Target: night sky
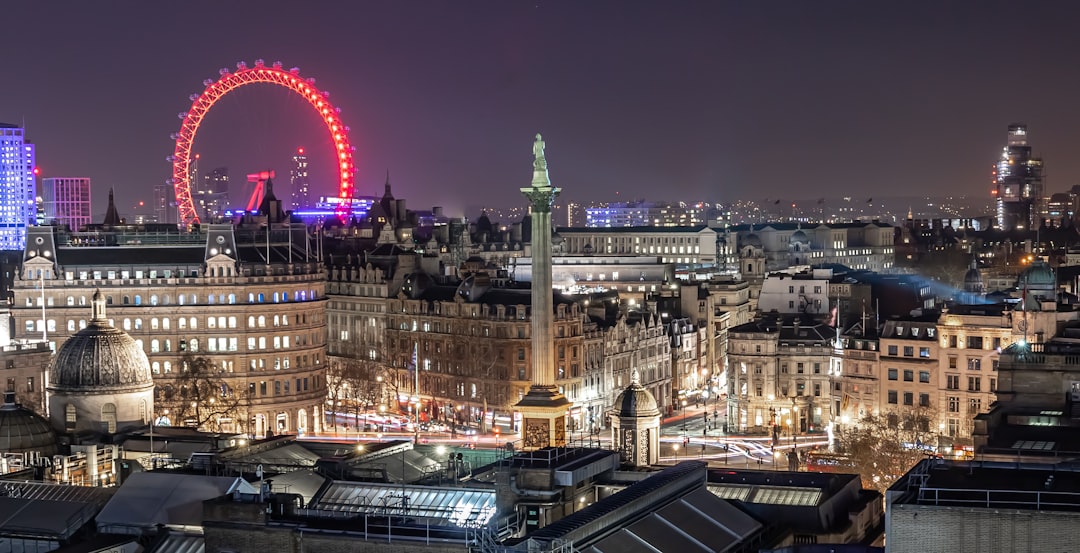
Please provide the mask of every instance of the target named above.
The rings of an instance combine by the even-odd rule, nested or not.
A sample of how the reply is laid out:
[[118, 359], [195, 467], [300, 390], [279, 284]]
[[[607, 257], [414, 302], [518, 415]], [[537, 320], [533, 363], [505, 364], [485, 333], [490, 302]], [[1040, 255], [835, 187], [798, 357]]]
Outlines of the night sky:
[[[125, 212], [171, 175], [169, 139], [204, 79], [218, 77], [218, 69], [259, 58], [298, 67], [332, 95], [356, 147], [358, 194], [380, 194], [387, 169], [395, 192], [417, 210], [439, 204], [454, 216], [483, 205], [507, 207], [524, 203], [517, 189], [531, 182], [531, 137], [544, 133], [552, 181], [572, 201], [794, 199], [845, 195], [988, 194], [990, 171], [1012, 121], [1028, 122], [1032, 145], [1045, 158], [1049, 192], [1061, 191], [1080, 181], [1075, 131], [1080, 128], [1080, 2], [837, 2], [800, 0], [789, 2], [478, 1], [139, 2], [6, 2], [3, 9], [0, 121], [26, 124], [44, 176], [89, 176], [94, 182], [95, 212], [102, 213], [108, 186], [116, 187]], [[235, 182], [248, 172], [271, 168], [287, 174], [291, 153], [299, 145], [309, 150], [316, 193], [332, 193], [330, 140], [308, 104], [281, 88], [261, 84], [237, 90], [212, 109], [195, 139], [202, 171], [227, 164]]]

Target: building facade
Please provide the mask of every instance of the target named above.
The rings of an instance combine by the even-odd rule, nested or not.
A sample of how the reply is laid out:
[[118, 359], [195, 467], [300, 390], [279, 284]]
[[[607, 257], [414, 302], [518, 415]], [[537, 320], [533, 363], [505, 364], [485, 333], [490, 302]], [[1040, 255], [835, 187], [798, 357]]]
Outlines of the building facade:
[[790, 436], [823, 430], [832, 420], [830, 370], [838, 363], [836, 359], [834, 329], [822, 323], [797, 317], [765, 317], [756, 321], [735, 327], [729, 330], [728, 407], [728, 426], [740, 432], [770, 433], [776, 436]]
[[994, 176], [995, 187], [993, 193], [996, 204], [997, 228], [1004, 230], [1023, 230], [1037, 228], [1045, 210], [1043, 179], [1043, 159], [1032, 156], [1032, 149], [1028, 142], [1027, 126], [1023, 124], [1010, 124], [1008, 131], [1008, 140], [995, 167]]
[[[34, 227], [14, 286], [15, 337], [21, 340], [46, 339], [54, 350], [88, 325], [89, 301], [99, 289], [105, 297], [109, 324], [130, 334], [149, 358], [158, 407], [175, 402], [190, 383], [180, 364], [185, 354], [204, 356], [212, 362], [229, 392], [244, 396], [236, 411], [215, 421], [220, 428], [260, 436], [272, 433], [300, 433], [320, 430], [325, 397], [326, 332], [325, 275], [315, 257], [307, 256], [305, 227], [283, 223], [268, 232], [264, 226], [207, 225], [198, 233], [178, 233], [174, 227], [126, 226], [73, 234], [53, 227]], [[163, 423], [182, 425], [174, 408], [173, 413], [155, 412], [154, 419]]]
[[65, 225], [76, 232], [92, 222], [91, 203], [91, 182], [89, 178], [43, 178], [41, 187], [44, 216], [46, 223], [59, 226]]
[[297, 152], [292, 158], [292, 164], [290, 172], [290, 180], [292, 196], [292, 201], [291, 205], [294, 210], [312, 206], [312, 196], [310, 190], [310, 186], [308, 176], [308, 159], [303, 148], [298, 148]]
[[711, 205], [700, 203], [695, 204], [639, 201], [641, 202], [626, 202], [610, 203], [603, 206], [586, 208], [586, 226], [593, 228], [659, 226], [691, 226], [708, 224]]
[[617, 255], [637, 255], [660, 256], [661, 262], [684, 265], [717, 263], [717, 231], [705, 225], [673, 227], [649, 226], [599, 228], [558, 228], [557, 233], [562, 237], [561, 254], [606, 256]]

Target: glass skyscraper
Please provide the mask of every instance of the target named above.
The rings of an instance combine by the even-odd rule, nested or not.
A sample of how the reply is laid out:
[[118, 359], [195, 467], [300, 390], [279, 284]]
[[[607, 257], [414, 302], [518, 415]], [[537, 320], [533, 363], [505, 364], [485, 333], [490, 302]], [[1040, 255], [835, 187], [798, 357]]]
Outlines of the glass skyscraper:
[[20, 250], [25, 249], [27, 226], [33, 223], [36, 215], [35, 156], [34, 145], [27, 142], [23, 128], [13, 125], [0, 123], [0, 250]]

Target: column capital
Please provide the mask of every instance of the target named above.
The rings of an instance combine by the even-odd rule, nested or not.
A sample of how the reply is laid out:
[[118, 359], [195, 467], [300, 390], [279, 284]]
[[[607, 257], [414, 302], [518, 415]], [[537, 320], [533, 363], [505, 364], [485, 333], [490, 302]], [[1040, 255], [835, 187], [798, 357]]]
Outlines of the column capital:
[[551, 212], [555, 199], [561, 191], [561, 188], [550, 187], [524, 187], [520, 189], [523, 195], [529, 202], [533, 212], [538, 212], [542, 213], [547, 212]]

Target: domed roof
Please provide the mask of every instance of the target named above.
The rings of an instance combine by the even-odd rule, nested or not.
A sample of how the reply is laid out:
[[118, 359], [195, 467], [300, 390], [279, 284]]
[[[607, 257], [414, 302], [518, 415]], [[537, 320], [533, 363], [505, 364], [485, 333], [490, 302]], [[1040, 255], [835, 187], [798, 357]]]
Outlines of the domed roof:
[[460, 283], [456, 291], [457, 295], [461, 296], [465, 301], [478, 301], [491, 287], [490, 276], [486, 273], [477, 273], [468, 276]]
[[1056, 276], [1050, 266], [1040, 259], [1035, 261], [1026, 269], [1020, 275], [1018, 281], [1018, 288], [1041, 289], [1051, 289], [1056, 288], [1057, 284]]
[[47, 456], [54, 455], [57, 451], [55, 433], [47, 420], [30, 410], [15, 404], [14, 393], [9, 392], [5, 397], [4, 402], [0, 409], [0, 452], [19, 453], [35, 451]]
[[50, 369], [50, 388], [76, 390], [130, 388], [142, 388], [153, 385], [149, 362], [142, 348], [125, 332], [109, 325], [105, 316], [105, 302], [98, 290], [93, 296], [92, 319], [86, 327], [64, 342], [57, 352]]
[[982, 277], [980, 272], [977, 268], [972, 267], [965, 273], [964, 280], [964, 284], [969, 284], [982, 283]]
[[790, 241], [794, 243], [794, 242], [807, 243], [809, 242], [809, 238], [803, 230], [799, 229], [792, 234]]
[[615, 405], [619, 417], [637, 417], [660, 416], [660, 412], [656, 401], [652, 394], [644, 387], [639, 383], [637, 373], [635, 370], [631, 383], [617, 398]]
[[410, 299], [418, 299], [422, 296], [424, 292], [435, 284], [434, 279], [429, 275], [421, 270], [417, 270], [407, 275], [403, 281], [402, 290]]
[[743, 242], [743, 246], [751, 246], [759, 248], [763, 247], [762, 246], [762, 242], [759, 236], [755, 233], [750, 233], [744, 237]]

